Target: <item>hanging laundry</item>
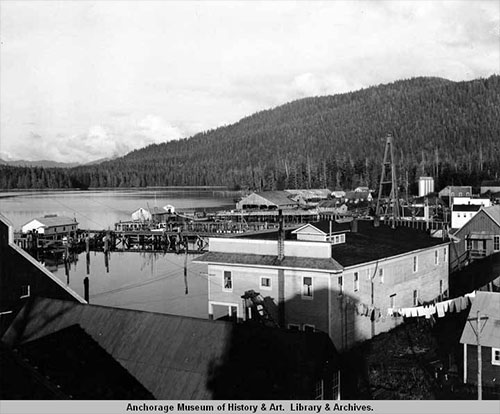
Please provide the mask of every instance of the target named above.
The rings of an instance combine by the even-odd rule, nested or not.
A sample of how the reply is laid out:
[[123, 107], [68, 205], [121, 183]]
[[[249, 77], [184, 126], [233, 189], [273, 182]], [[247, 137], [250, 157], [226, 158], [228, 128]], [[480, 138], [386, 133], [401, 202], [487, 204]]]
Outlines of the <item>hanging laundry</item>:
[[436, 306], [437, 314], [439, 318], [441, 318], [445, 316], [444, 306], [443, 303], [437, 303]]
[[427, 311], [425, 310], [427, 309], [422, 306], [416, 308], [417, 316], [422, 317], [420, 316], [425, 316], [425, 315]]

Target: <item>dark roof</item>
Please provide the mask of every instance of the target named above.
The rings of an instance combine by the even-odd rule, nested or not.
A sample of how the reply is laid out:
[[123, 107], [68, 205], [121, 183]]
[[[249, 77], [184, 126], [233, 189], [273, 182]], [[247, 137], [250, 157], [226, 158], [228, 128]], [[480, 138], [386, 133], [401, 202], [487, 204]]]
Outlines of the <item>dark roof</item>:
[[26, 360], [48, 379], [62, 392], [71, 398], [80, 400], [97, 399], [109, 400], [146, 399], [154, 399], [153, 395], [91, 337], [80, 326], [75, 324], [40, 338], [21, 344], [17, 349], [20, 356]]
[[231, 264], [248, 265], [272, 267], [310, 269], [332, 271], [338, 271], [342, 270], [342, 266], [332, 258], [318, 258], [300, 257], [286, 256], [283, 260], [279, 260], [277, 256], [271, 255], [246, 254], [236, 253], [208, 252], [196, 259], [196, 262], [205, 263], [214, 263]]
[[[481, 321], [482, 327], [480, 338], [481, 345], [491, 347], [500, 348], [500, 293], [494, 292], [487, 292], [477, 291], [470, 310], [469, 313], [469, 318], [477, 318], [477, 312], [480, 311], [480, 316], [488, 316], [487, 322]], [[461, 336], [460, 343], [472, 344], [475, 345], [477, 341], [475, 332], [470, 323], [466, 322]], [[471, 321], [474, 325], [475, 321]]]
[[332, 255], [334, 259], [344, 267], [390, 257], [433, 246], [445, 243], [443, 240], [430, 237], [425, 231], [414, 229], [407, 227], [397, 227], [394, 229], [387, 225], [382, 224], [378, 227], [374, 227], [373, 222], [365, 220], [358, 220], [358, 232], [346, 232], [346, 243], [332, 246]]
[[[302, 383], [296, 378], [311, 378], [319, 367], [332, 360], [332, 343], [326, 334], [315, 334], [313, 339], [303, 332], [290, 332], [245, 323], [246, 328], [229, 322], [216, 321], [92, 305], [87, 305], [45, 298], [31, 298], [19, 313], [3, 337], [3, 341], [10, 347], [24, 349], [33, 346], [38, 358], [43, 358], [41, 352], [58, 338], [61, 343], [56, 345], [55, 354], [65, 346], [77, 346], [68, 335], [69, 331], [52, 337], [66, 328], [78, 333], [80, 339], [87, 336], [85, 350], [89, 345], [91, 354], [106, 352], [148, 390], [155, 398], [180, 400], [209, 399], [224, 396], [224, 389], [232, 391], [231, 398], [246, 399], [286, 398], [283, 387], [277, 388], [279, 392], [266, 382], [267, 377], [277, 381], [276, 375], [283, 375], [282, 382], [294, 377], [296, 387]], [[276, 363], [289, 367], [287, 372], [278, 373], [266, 349], [276, 351], [269, 354], [280, 362]], [[263, 388], [258, 388], [259, 383], [249, 384], [248, 378], [262, 373]], [[78, 376], [72, 367], [59, 363], [57, 367], [69, 374]], [[250, 340], [261, 345], [258, 349], [250, 348], [242, 349]], [[246, 387], [233, 388], [238, 381], [246, 382]], [[285, 348], [279, 344], [291, 343], [295, 349]], [[81, 328], [73, 328], [78, 323]], [[144, 398], [142, 393], [137, 398]]]
[[495, 187], [500, 186], [500, 181], [491, 180], [481, 181], [481, 187]]
[[462, 205], [460, 204], [454, 204], [452, 208], [452, 211], [465, 212], [471, 212], [478, 211], [481, 207], [481, 205], [467, 204]]
[[0, 399], [5, 400], [25, 400], [29, 399], [44, 400], [69, 399], [69, 397], [64, 393], [44, 375], [39, 372], [36, 368], [24, 360], [17, 350], [12, 350], [1, 341], [0, 342]]

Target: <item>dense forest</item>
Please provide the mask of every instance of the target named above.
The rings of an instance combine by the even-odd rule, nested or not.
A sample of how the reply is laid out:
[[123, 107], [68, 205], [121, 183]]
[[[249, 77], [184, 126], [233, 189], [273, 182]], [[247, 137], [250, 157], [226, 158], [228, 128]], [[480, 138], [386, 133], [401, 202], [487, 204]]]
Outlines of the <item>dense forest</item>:
[[411, 193], [419, 176], [428, 175], [435, 177], [437, 189], [449, 184], [467, 184], [478, 186], [482, 179], [500, 179], [500, 75], [488, 78], [464, 82], [454, 82], [438, 78], [414, 78], [343, 94], [302, 99], [249, 116], [232, 125], [197, 134], [193, 137], [150, 146], [132, 152], [121, 158], [99, 164], [65, 169], [53, 168], [0, 166], [0, 187], [5, 189], [24, 188], [62, 188], [212, 185], [223, 185], [233, 188], [267, 189], [327, 187], [331, 189], [349, 189], [363, 184], [377, 189], [387, 133], [394, 135], [398, 179], [403, 187], [408, 179]]

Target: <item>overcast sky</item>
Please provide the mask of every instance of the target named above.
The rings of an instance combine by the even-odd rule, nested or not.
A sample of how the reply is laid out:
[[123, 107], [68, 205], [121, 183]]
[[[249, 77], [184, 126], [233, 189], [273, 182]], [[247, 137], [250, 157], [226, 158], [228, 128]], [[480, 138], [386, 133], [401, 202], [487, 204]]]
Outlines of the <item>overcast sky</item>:
[[340, 93], [414, 76], [437, 76], [457, 81], [500, 74], [500, 1], [397, 1], [259, 2], [87, 1], [55, 2], [37, 1], [1, 1], [0, 6], [0, 122], [0, 157], [29, 160], [48, 159], [65, 162], [85, 162], [104, 157], [116, 156], [152, 143], [187, 137], [200, 131], [235, 122], [245, 116], [301, 97]]

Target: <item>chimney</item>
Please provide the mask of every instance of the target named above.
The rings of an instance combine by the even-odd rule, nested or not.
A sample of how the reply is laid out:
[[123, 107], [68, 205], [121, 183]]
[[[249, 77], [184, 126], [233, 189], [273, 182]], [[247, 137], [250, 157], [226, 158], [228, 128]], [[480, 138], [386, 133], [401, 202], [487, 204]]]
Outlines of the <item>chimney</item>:
[[357, 233], [358, 231], [358, 221], [355, 217], [351, 222], [351, 232], [353, 233]]
[[374, 227], [379, 227], [380, 225], [380, 218], [377, 214], [376, 216], [375, 214], [373, 222]]
[[280, 209], [279, 208], [278, 215], [279, 228], [278, 231], [278, 260], [283, 260], [284, 256], [284, 231], [282, 210]]

